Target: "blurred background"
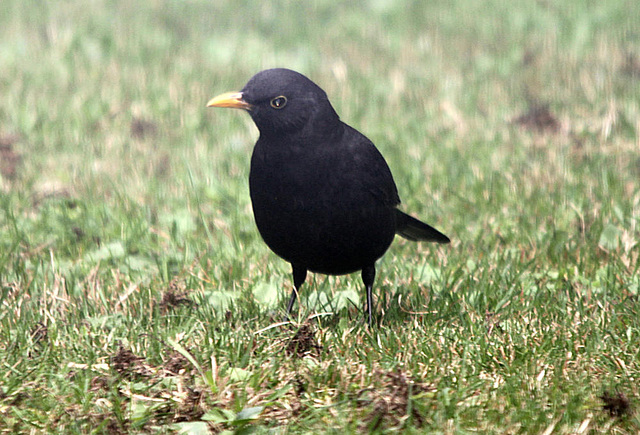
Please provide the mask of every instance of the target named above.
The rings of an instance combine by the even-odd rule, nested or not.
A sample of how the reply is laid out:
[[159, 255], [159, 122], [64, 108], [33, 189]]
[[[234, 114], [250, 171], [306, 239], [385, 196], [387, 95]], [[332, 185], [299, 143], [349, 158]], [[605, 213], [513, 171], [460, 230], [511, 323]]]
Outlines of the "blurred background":
[[[568, 210], [570, 201], [584, 215], [600, 205], [580, 203], [587, 200], [608, 202], [613, 196], [633, 194], [620, 179], [626, 172], [633, 181], [638, 171], [639, 10], [635, 2], [504, 2], [408, 2], [377, 0], [354, 4], [346, 2], [156, 1], [134, 3], [111, 1], [37, 3], [5, 0], [2, 7], [0, 66], [1, 92], [2, 190], [7, 193], [19, 191], [37, 198], [63, 196], [110, 202], [124, 200], [156, 209], [157, 218], [178, 212], [198, 189], [211, 196], [211, 214], [223, 220], [240, 205], [241, 215], [247, 214], [246, 178], [251, 147], [257, 133], [246, 115], [203, 109], [208, 98], [223, 91], [240, 89], [255, 72], [268, 67], [289, 67], [309, 76], [326, 90], [342, 118], [368, 135], [389, 160], [407, 208], [419, 213], [424, 206], [432, 210], [424, 218], [452, 219], [453, 231], [466, 240], [492, 223], [481, 215], [467, 223], [461, 211], [479, 212], [487, 206], [496, 219], [505, 212], [515, 225], [522, 213], [526, 221], [544, 219], [536, 214], [555, 215], [557, 204]], [[585, 187], [576, 179], [585, 174], [608, 192], [583, 191], [588, 198], [567, 198], [568, 190]], [[548, 195], [554, 206], [535, 202], [525, 211], [520, 200], [536, 195]], [[519, 212], [503, 210], [499, 203], [512, 202]]]

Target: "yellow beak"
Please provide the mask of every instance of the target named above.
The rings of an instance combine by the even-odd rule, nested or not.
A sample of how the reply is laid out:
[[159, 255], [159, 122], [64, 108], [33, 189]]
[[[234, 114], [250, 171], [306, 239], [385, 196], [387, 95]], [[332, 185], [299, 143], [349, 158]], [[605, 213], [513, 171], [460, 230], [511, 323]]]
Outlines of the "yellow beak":
[[234, 108], [241, 109], [250, 110], [252, 106], [248, 103], [242, 99], [242, 92], [229, 92], [217, 96], [213, 98], [207, 103], [207, 107], [211, 107]]

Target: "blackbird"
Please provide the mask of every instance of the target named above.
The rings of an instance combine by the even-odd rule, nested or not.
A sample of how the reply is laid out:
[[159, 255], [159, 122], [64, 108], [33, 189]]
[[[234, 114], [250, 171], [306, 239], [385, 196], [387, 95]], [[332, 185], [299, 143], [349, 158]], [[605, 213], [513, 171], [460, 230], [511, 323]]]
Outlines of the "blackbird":
[[396, 233], [409, 240], [449, 243], [449, 238], [434, 228], [404, 213], [397, 208], [400, 202], [396, 186], [386, 161], [371, 141], [358, 131], [341, 121], [322, 89], [304, 75], [288, 69], [277, 68], [262, 71], [253, 76], [240, 92], [225, 93], [210, 100], [206, 107], [223, 107], [247, 110], [259, 130], [259, 137], [253, 150], [249, 178], [250, 195], [256, 224], [260, 234], [270, 249], [292, 265], [294, 287], [287, 308], [288, 317], [308, 271], [332, 275], [340, 275], [360, 271], [366, 289], [368, 323], [372, 326], [372, 288], [375, 276], [375, 262], [387, 251]]

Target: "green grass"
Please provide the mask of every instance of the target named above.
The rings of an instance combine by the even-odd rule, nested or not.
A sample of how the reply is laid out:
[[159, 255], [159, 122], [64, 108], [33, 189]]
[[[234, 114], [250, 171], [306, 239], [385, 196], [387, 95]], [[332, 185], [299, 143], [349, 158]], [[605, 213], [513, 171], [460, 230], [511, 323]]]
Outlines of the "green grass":
[[[3, 1], [0, 16], [0, 360], [0, 428], [1, 432], [80, 433], [218, 431], [295, 433], [391, 431], [455, 433], [637, 433], [640, 429], [640, 300], [640, 152], [640, 6], [634, 1], [450, 2], [317, 2], [101, 1]], [[301, 294], [299, 321], [320, 312], [310, 329], [278, 325], [291, 284], [289, 266], [265, 247], [253, 224], [247, 182], [250, 153], [257, 133], [248, 116], [236, 111], [206, 110], [207, 99], [224, 91], [239, 90], [256, 71], [273, 66], [293, 67], [325, 88], [342, 119], [372, 138], [391, 165], [405, 209], [452, 236], [451, 246], [418, 245], [398, 239], [378, 265], [376, 291], [379, 326], [370, 331], [363, 323], [363, 292], [358, 275], [338, 277], [311, 276]], [[549, 115], [539, 128], [522, 117], [536, 108]]]

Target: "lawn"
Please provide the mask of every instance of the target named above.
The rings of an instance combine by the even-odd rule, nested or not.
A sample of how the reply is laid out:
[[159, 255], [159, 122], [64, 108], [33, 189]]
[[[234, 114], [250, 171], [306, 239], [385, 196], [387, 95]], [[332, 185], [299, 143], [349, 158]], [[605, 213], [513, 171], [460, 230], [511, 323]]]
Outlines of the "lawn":
[[[338, 2], [159, 0], [132, 3], [119, 0], [63, 1], [3, 0], [0, 9], [0, 290], [0, 432], [5, 433], [265, 433], [562, 433], [640, 433], [640, 4], [636, 1], [396, 1]], [[377, 325], [368, 329], [363, 313], [365, 294], [358, 274], [340, 277], [309, 276], [291, 325], [281, 321], [292, 284], [289, 265], [269, 251], [254, 226], [248, 190], [249, 158], [258, 132], [246, 113], [204, 107], [211, 96], [239, 89], [258, 70], [278, 66], [299, 70], [324, 88], [341, 118], [367, 135], [387, 158], [406, 211], [439, 228], [453, 240], [450, 245], [415, 244], [398, 238], [379, 263], [375, 289]]]

